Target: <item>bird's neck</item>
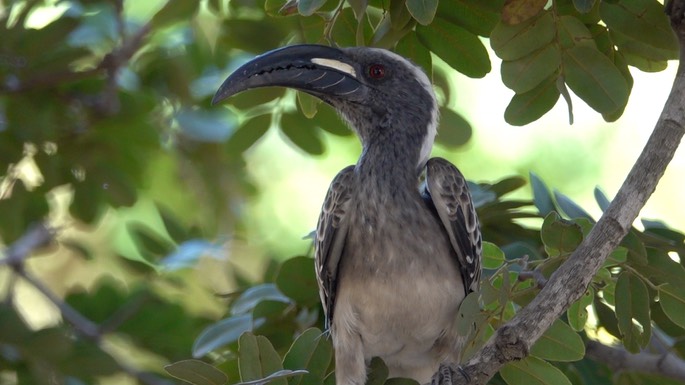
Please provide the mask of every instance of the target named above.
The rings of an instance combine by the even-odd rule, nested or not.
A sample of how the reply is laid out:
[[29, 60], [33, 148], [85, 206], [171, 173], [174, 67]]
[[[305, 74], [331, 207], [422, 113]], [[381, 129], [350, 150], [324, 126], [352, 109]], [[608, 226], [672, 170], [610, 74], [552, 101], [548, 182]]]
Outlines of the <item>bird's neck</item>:
[[381, 135], [363, 140], [363, 150], [356, 166], [357, 173], [363, 182], [368, 182], [394, 189], [401, 188], [408, 188], [415, 189], [424, 165], [420, 163], [420, 142], [417, 146], [417, 138], [402, 137], [395, 130], [390, 130]]

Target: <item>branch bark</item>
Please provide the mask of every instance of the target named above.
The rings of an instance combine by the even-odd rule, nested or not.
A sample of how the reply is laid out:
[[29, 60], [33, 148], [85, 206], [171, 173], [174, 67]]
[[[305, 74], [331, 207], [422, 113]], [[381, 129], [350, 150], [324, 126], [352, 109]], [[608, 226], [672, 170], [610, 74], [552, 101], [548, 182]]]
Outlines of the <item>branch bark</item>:
[[685, 0], [675, 0], [666, 7], [680, 43], [680, 63], [671, 92], [649, 140], [611, 204], [586, 238], [567, 261], [554, 273], [535, 299], [506, 324], [471, 358], [461, 368], [468, 376], [453, 376], [453, 384], [486, 384], [506, 363], [526, 357], [531, 347], [550, 326], [569, 306], [583, 295], [592, 279], [607, 257], [618, 245], [625, 236], [644, 205], [655, 189], [657, 184], [674, 155], [685, 132]]
[[685, 361], [669, 352], [661, 355], [644, 352], [633, 354], [619, 347], [610, 347], [596, 341], [589, 341], [586, 345], [586, 356], [596, 361], [604, 363], [615, 372], [624, 371], [632, 371], [644, 373], [656, 374], [680, 381], [685, 382]]

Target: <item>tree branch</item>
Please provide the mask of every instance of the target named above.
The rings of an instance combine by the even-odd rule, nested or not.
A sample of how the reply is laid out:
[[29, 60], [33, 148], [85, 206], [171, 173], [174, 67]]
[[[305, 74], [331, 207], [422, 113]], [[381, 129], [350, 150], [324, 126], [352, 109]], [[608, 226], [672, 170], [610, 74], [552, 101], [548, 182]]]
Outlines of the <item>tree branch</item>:
[[642, 208], [655, 189], [658, 182], [672, 158], [685, 132], [685, 29], [683, 0], [677, 0], [667, 6], [667, 11], [671, 17], [672, 25], [678, 36], [680, 44], [680, 63], [671, 92], [649, 140], [611, 204], [586, 238], [567, 261], [554, 273], [535, 299], [495, 333], [479, 352], [469, 359], [462, 368], [471, 380], [459, 375], [453, 377], [453, 384], [484, 384], [507, 363], [524, 358], [532, 346], [560, 315], [587, 290], [588, 285], [609, 254], [614, 250], [627, 233]]
[[632, 354], [619, 347], [610, 347], [596, 341], [589, 341], [586, 345], [586, 356], [592, 359], [605, 364], [615, 372], [624, 371], [632, 371], [659, 375], [680, 381], [685, 382], [685, 361], [671, 353], [666, 353], [661, 355], [644, 352], [636, 354]]

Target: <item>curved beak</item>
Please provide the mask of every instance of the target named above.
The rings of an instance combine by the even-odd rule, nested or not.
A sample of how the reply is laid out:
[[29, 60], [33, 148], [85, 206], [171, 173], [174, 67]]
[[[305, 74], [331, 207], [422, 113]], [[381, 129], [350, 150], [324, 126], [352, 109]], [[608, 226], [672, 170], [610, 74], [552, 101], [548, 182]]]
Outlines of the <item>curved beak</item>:
[[231, 96], [243, 91], [254, 88], [272, 86], [279, 86], [292, 88], [309, 93], [329, 103], [333, 97], [352, 99], [365, 87], [358, 81], [356, 64], [349, 59], [341, 49], [319, 45], [294, 45], [267, 52], [246, 63], [229, 76], [220, 87], [212, 99], [213, 105]]

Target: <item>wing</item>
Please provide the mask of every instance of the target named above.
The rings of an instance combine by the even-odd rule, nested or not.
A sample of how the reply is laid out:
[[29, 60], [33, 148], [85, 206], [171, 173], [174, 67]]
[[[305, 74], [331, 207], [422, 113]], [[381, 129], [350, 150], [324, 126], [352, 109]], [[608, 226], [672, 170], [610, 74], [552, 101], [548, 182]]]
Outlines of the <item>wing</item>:
[[323, 306], [326, 324], [326, 328], [330, 327], [332, 320], [337, 284], [337, 271], [347, 235], [347, 223], [345, 215], [349, 206], [354, 173], [354, 166], [348, 166], [335, 177], [330, 186], [322, 208], [317, 227], [316, 236], [315, 259], [315, 266], [321, 301]]
[[455, 250], [465, 287], [466, 293], [478, 290], [481, 271], [482, 237], [478, 218], [470, 196], [466, 180], [457, 168], [445, 159], [439, 158], [431, 158], [426, 165], [426, 182], [427, 194], [434, 206], [449, 236], [452, 246]]

